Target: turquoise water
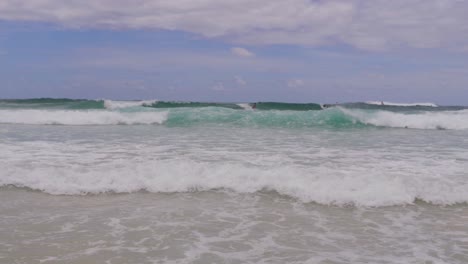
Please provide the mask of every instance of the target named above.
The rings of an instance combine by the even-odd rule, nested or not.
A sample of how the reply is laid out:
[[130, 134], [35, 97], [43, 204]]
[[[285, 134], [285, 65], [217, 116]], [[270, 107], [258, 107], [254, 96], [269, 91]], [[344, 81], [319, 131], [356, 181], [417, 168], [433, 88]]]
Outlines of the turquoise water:
[[427, 103], [406, 105], [402, 104], [352, 103], [325, 105], [313, 103], [302, 104], [271, 102], [239, 103], [170, 102], [166, 101], [126, 101], [58, 99], [43, 98], [39, 99], [7, 100], [0, 100], [0, 124], [63, 125], [121, 125], [156, 124], [168, 126], [194, 126], [215, 125], [237, 127], [262, 127], [295, 128], [322, 127], [331, 129], [336, 128], [347, 128], [373, 126], [391, 128], [444, 129], [464, 130], [468, 129], [468, 108], [461, 106], [439, 106]]
[[159, 105], [176, 104], [158, 109], [156, 101], [114, 101], [36, 99], [32, 100], [2, 100], [0, 104], [0, 188], [1, 205], [0, 236], [0, 258], [3, 262], [42, 263], [150, 263], [155, 261], [171, 263], [208, 262], [253, 263], [464, 263], [468, 260], [467, 228], [468, 214], [468, 110], [462, 107], [419, 105], [381, 105], [368, 103], [344, 104], [309, 110], [319, 104], [295, 104], [267, 103], [267, 110], [258, 101], [254, 110], [253, 103], [219, 104], [165, 102]]

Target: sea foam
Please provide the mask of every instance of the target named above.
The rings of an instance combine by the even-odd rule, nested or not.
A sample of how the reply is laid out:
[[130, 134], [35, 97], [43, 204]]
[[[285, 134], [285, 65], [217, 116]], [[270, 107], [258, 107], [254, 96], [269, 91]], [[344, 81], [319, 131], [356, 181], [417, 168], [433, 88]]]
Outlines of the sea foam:
[[125, 108], [141, 106], [149, 106], [157, 102], [157, 100], [153, 100], [135, 101], [120, 101], [108, 100], [104, 100], [104, 107], [111, 110]]
[[167, 120], [167, 112], [153, 112], [155, 111], [126, 113], [122, 112], [91, 110], [84, 111], [70, 110], [0, 110], [0, 123], [13, 124], [53, 125], [119, 125], [123, 124], [127, 125], [144, 124], [161, 124]]
[[432, 111], [423, 111], [411, 113], [404, 113], [385, 111], [381, 110], [373, 111], [340, 108], [340, 110], [347, 115], [354, 118], [360, 122], [365, 124], [384, 127], [403, 128], [428, 129], [440, 129], [463, 130], [468, 129], [468, 110], [450, 111], [440, 111], [436, 112]]
[[385, 175], [376, 171], [372, 172], [356, 171], [351, 170], [347, 173], [337, 170], [316, 169], [308, 170], [289, 166], [268, 169], [254, 168], [238, 164], [223, 164], [201, 163], [184, 159], [180, 160], [157, 161], [149, 163], [134, 163], [121, 160], [111, 164], [96, 166], [87, 169], [81, 166], [72, 166], [64, 168], [45, 167], [30, 169], [6, 168], [0, 174], [0, 186], [12, 185], [18, 187], [26, 187], [36, 190], [40, 190], [50, 194], [67, 195], [75, 195], [94, 194], [110, 192], [123, 193], [142, 191], [170, 193], [175, 192], [202, 191], [221, 189], [231, 190], [241, 193], [251, 193], [264, 190], [269, 190], [293, 197], [304, 202], [314, 202], [324, 204], [368, 206], [384, 206], [406, 204], [411, 204], [417, 199], [431, 203], [448, 205], [468, 201], [468, 184], [457, 184], [456, 181], [431, 179], [431, 177], [416, 177], [395, 173]]
[[[10, 144], [0, 144], [1, 150], [0, 154], [5, 157], [0, 162], [0, 186], [25, 187], [57, 195], [80, 195], [106, 193], [128, 193], [142, 191], [161, 193], [219, 190], [229, 190], [239, 193], [254, 193], [260, 191], [273, 191], [302, 201], [331, 205], [382, 206], [412, 204], [418, 199], [429, 203], [445, 205], [468, 202], [468, 185], [466, 181], [466, 152], [454, 152], [449, 155], [434, 153], [430, 158], [422, 151], [406, 155], [397, 150], [374, 150], [370, 148], [362, 151], [342, 148], [337, 156], [337, 149], [329, 148], [292, 158], [288, 152], [265, 155], [254, 150], [247, 152], [238, 152], [225, 147], [221, 149], [210, 147], [203, 148], [191, 140], [181, 137], [175, 141], [165, 140], [177, 145], [161, 146], [148, 144], [155, 139], [147, 138], [145, 144], [124, 143], [120, 140], [103, 143], [89, 143], [29, 142]], [[314, 163], [309, 165], [303, 164], [305, 158]], [[298, 155], [309, 147], [304, 147], [296, 151]], [[34, 156], [34, 163], [29, 162]]]

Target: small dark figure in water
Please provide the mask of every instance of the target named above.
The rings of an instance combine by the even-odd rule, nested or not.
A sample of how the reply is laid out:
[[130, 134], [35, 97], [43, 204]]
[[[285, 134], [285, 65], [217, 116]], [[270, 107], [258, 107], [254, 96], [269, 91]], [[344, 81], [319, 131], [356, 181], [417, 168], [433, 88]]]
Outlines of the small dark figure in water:
[[336, 104], [323, 104], [323, 108], [328, 108], [333, 107], [338, 105], [338, 101]]
[[255, 103], [252, 104], [252, 109], [256, 109], [257, 104]]
[[384, 104], [384, 102], [382, 100], [381, 103], [382, 107]]

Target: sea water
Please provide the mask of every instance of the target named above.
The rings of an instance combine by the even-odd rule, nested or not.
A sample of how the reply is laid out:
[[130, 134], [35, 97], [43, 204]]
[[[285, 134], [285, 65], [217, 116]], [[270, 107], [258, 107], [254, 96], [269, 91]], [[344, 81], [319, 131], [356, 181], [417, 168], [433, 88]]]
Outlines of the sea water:
[[272, 103], [245, 104], [132, 101], [127, 102], [60, 99], [0, 100], [0, 263], [468, 263], [468, 110], [464, 107], [444, 107], [431, 104], [391, 104], [366, 103], [335, 105], [324, 109], [318, 104], [294, 104]]

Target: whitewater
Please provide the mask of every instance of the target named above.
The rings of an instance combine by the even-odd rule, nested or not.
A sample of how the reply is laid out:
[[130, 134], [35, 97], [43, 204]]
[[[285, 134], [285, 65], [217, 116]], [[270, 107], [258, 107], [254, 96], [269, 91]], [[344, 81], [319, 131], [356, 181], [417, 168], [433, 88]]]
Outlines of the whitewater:
[[0, 263], [126, 263], [154, 263], [156, 259], [166, 263], [464, 263], [468, 262], [468, 130], [468, 108], [461, 106], [442, 106], [432, 103], [379, 103], [374, 101], [334, 105], [261, 102], [208, 103], [204, 102], [130, 101], [55, 99], [0, 100], [0, 257]]

